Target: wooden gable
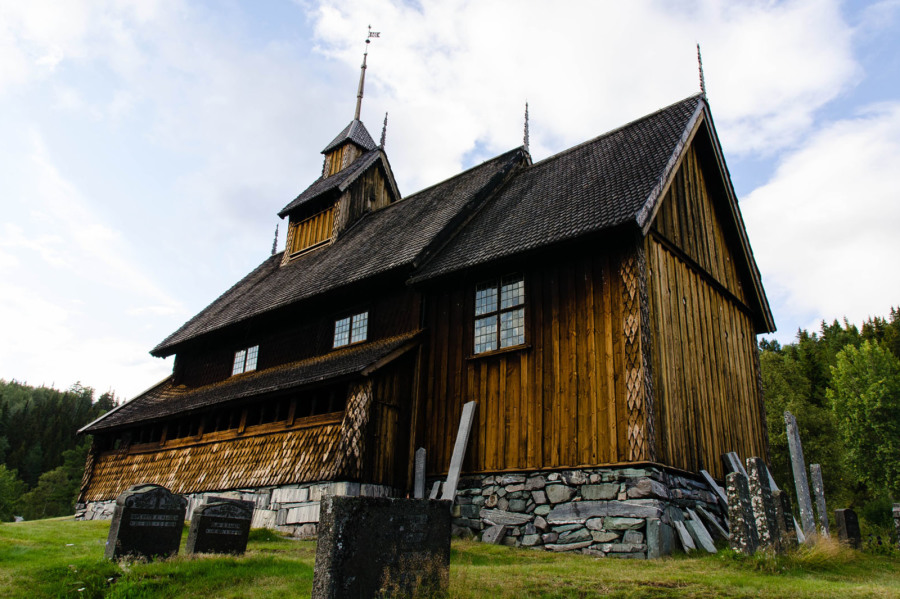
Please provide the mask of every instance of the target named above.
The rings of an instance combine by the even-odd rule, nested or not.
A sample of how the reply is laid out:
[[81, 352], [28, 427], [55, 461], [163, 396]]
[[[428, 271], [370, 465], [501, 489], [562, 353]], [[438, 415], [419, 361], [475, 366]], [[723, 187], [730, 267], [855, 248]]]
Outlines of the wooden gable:
[[770, 327], [771, 319], [752, 260], [743, 244], [746, 239], [739, 213], [730, 203], [733, 193], [717, 162], [711, 129], [700, 121], [690, 142], [683, 148], [679, 162], [658, 205], [643, 246], [646, 253], [653, 406], [651, 410], [656, 437], [656, 453], [660, 462], [692, 471], [709, 470], [715, 477], [724, 478], [719, 455], [734, 450], [741, 456], [767, 456], [767, 440], [761, 384], [758, 377], [756, 334]]

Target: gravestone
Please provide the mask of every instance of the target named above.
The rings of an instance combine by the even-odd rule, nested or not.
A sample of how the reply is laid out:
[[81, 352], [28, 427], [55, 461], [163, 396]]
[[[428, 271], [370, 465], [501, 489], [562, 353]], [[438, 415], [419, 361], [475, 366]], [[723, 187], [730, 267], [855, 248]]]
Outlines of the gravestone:
[[807, 540], [815, 536], [815, 526], [812, 505], [803, 452], [796, 419], [789, 411], [785, 411], [784, 416], [792, 468], [798, 500], [802, 530]]
[[218, 497], [210, 497], [207, 503], [196, 508], [192, 515], [185, 549], [187, 553], [218, 553], [243, 554], [246, 550], [254, 507], [254, 502]]
[[846, 543], [855, 548], [859, 548], [861, 543], [861, 534], [856, 513], [851, 509], [839, 509], [835, 511], [835, 520], [837, 529], [838, 537], [841, 542]]
[[420, 448], [415, 451], [414, 466], [414, 491], [413, 496], [417, 499], [423, 499], [425, 496], [425, 483], [426, 461], [426, 448]]
[[312, 595], [313, 599], [333, 599], [392, 596], [432, 596], [446, 591], [449, 581], [451, 501], [361, 497], [327, 496], [322, 502]]
[[777, 514], [770, 487], [768, 470], [763, 460], [757, 457], [747, 458], [748, 485], [750, 496], [750, 501], [759, 540], [760, 548], [767, 549], [771, 548], [780, 551], [782, 545], [778, 527]]
[[825, 537], [829, 537], [829, 529], [826, 506], [823, 481], [820, 464], [811, 464], [810, 469], [814, 496], [815, 496], [817, 516], [818, 516], [820, 532]]
[[892, 513], [895, 526], [895, 530], [897, 535], [898, 541], [898, 546], [900, 546], [900, 503], [893, 504]]
[[783, 491], [776, 489], [772, 491], [772, 497], [774, 505], [776, 518], [776, 535], [779, 540], [780, 548], [783, 549], [788, 546], [790, 537], [790, 531], [787, 520], [784, 513], [784, 504], [782, 498], [785, 495]]
[[453, 501], [455, 500], [460, 474], [471, 430], [477, 403], [476, 401], [471, 401], [464, 404], [460, 420], [460, 425], [454, 446], [447, 478], [443, 486], [441, 499]]
[[727, 485], [726, 490], [728, 501], [728, 515], [730, 534], [730, 547], [735, 551], [747, 555], [753, 555], [758, 547], [759, 541], [750, 500], [747, 478], [739, 472], [732, 472], [726, 476]]
[[187, 500], [159, 485], [147, 484], [141, 484], [130, 487], [117, 498], [104, 554], [107, 559], [118, 559], [126, 556], [150, 559], [154, 557], [166, 557], [177, 554], [183, 529]]

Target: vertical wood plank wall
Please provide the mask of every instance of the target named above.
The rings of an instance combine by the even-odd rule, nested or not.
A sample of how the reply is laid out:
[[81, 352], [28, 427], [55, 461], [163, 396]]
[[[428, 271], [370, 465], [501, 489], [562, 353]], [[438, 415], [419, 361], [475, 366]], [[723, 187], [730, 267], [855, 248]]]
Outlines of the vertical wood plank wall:
[[747, 299], [742, 285], [734, 255], [710, 194], [707, 180], [700, 165], [700, 158], [695, 147], [690, 146], [669, 190], [662, 202], [652, 226], [654, 231], [674, 245], [742, 302], [747, 305]]
[[753, 324], [748, 314], [712, 286], [682, 260], [653, 238], [648, 238], [648, 261], [650, 266], [649, 291], [651, 306], [653, 368], [658, 455], [661, 462], [691, 471], [706, 469], [719, 479], [724, 477], [719, 455], [734, 450], [742, 457], [765, 456], [765, 442], [755, 365], [756, 337]]
[[661, 462], [688, 470], [706, 469], [719, 478], [725, 477], [719, 455], [734, 450], [742, 457], [765, 456], [766, 443], [756, 366], [756, 333], [738, 270], [733, 243], [712, 200], [698, 153], [692, 145], [662, 202], [645, 247], [649, 269], [648, 288], [651, 310], [653, 371], [658, 458]]
[[463, 404], [473, 399], [479, 402], [464, 469], [468, 472], [586, 466], [627, 460], [624, 364], [624, 342], [619, 257], [598, 252], [593, 255], [579, 254], [517, 272], [524, 272], [526, 284], [527, 349], [472, 358], [472, 329], [474, 286], [479, 280], [430, 295], [426, 309], [429, 339], [424, 358], [423, 390], [425, 406], [420, 438], [428, 450], [428, 472], [439, 473], [447, 470]]
[[409, 444], [409, 421], [411, 408], [413, 371], [415, 364], [415, 352], [411, 351], [373, 376], [373, 402], [367, 441], [367, 445], [371, 448], [368, 458], [367, 471], [363, 472], [362, 482], [386, 485], [401, 489], [407, 486], [406, 480]]

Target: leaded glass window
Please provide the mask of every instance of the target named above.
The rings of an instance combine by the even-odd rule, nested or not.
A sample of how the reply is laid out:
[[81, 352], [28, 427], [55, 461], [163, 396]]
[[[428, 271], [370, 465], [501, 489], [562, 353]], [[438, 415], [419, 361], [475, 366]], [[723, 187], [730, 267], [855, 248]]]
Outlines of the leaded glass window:
[[233, 364], [232, 376], [238, 374], [255, 370], [257, 366], [257, 361], [259, 348], [258, 344], [249, 348], [236, 351]]
[[340, 347], [354, 343], [365, 341], [367, 337], [368, 312], [364, 312], [336, 320], [335, 325], [334, 340], [333, 347]]
[[498, 280], [481, 283], [476, 287], [475, 302], [474, 343], [474, 353], [478, 354], [523, 344], [525, 343], [524, 309], [525, 297], [524, 279], [521, 274], [506, 276]]

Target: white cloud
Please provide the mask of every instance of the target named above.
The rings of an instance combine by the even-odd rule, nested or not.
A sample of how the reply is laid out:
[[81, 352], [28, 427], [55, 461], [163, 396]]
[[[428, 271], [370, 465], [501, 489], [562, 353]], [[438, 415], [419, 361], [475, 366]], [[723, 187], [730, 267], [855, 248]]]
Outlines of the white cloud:
[[[777, 298], [790, 316], [807, 315], [808, 325], [817, 330], [817, 322], [847, 316], [851, 322], [859, 323], [869, 316], [884, 315], [891, 306], [900, 305], [900, 279], [896, 275], [895, 263], [900, 253], [900, 191], [900, 173], [896, 161], [900, 153], [900, 102], [872, 107], [855, 117], [834, 123], [811, 137], [802, 147], [782, 159], [772, 180], [749, 195], [741, 204], [758, 263], [771, 298]], [[780, 331], [784, 335], [795, 331]]]

